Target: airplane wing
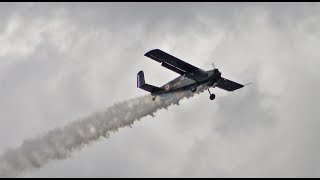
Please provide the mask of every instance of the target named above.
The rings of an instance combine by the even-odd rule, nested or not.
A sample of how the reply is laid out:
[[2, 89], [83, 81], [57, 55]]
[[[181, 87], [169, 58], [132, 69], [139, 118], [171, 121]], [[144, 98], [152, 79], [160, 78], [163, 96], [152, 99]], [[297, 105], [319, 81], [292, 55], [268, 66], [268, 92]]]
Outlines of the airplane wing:
[[198, 71], [199, 69], [199, 68], [192, 65], [181, 60], [177, 58], [158, 49], [154, 49], [146, 53], [145, 56], [150, 58], [163, 64], [161, 65], [177, 73], [182, 75], [186, 73], [194, 73]]
[[216, 87], [218, 87], [225, 90], [229, 91], [233, 91], [241, 88], [245, 86], [241, 84], [240, 84], [224, 78], [222, 76], [217, 83]]

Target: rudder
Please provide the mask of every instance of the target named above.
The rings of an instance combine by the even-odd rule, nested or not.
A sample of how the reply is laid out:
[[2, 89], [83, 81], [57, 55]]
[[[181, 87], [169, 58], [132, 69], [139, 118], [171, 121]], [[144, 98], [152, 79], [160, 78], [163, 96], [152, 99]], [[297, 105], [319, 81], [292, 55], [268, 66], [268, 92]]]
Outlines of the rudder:
[[139, 71], [137, 75], [137, 87], [140, 88], [145, 84], [144, 72], [143, 71]]

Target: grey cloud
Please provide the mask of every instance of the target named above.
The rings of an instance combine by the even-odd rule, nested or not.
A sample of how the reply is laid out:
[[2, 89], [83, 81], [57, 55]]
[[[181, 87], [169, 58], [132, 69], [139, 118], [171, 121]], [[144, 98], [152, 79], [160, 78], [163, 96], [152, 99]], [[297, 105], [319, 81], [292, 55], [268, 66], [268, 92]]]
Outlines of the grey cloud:
[[[47, 28], [35, 35], [41, 42], [27, 44], [34, 50], [29, 54], [12, 53], [0, 59], [1, 91], [1, 138], [0, 151], [19, 145], [24, 139], [36, 136], [119, 101], [146, 93], [135, 88], [137, 70], [144, 69], [147, 81], [153, 84], [162, 84], [176, 76], [142, 55], [147, 51], [154, 48], [160, 48], [204, 69], [214, 61], [226, 77], [242, 82], [253, 81], [252, 85], [233, 93], [214, 90], [217, 95], [216, 101], [210, 102], [206, 93], [187, 101], [183, 101], [179, 107], [172, 107], [167, 111], [159, 111], [155, 119], [147, 118], [130, 128], [121, 130], [106, 141], [101, 141], [77, 153], [70, 159], [49, 164], [38, 171], [23, 175], [29, 177], [146, 177], [190, 176], [211, 177], [277, 177], [318, 177], [319, 159], [316, 154], [319, 148], [317, 114], [319, 85], [318, 85], [319, 9], [319, 3], [25, 3], [8, 3], [1, 6], [1, 35], [15, 16], [20, 17], [24, 27], [15, 32], [23, 41], [35, 32], [34, 27], [41, 27], [54, 22], [61, 22], [53, 29]], [[24, 30], [28, 30], [25, 36], [20, 36]], [[130, 155], [128, 149], [132, 150]]]

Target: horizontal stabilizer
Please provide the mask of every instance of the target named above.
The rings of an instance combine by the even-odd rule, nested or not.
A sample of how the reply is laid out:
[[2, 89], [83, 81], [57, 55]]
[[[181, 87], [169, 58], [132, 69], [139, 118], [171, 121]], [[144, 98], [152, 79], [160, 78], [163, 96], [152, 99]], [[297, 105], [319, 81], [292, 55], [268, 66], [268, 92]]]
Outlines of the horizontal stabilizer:
[[144, 73], [143, 71], [139, 71], [139, 73], [137, 75], [137, 87], [144, 90], [152, 93], [157, 92], [162, 90], [161, 88], [151, 85], [145, 83]]

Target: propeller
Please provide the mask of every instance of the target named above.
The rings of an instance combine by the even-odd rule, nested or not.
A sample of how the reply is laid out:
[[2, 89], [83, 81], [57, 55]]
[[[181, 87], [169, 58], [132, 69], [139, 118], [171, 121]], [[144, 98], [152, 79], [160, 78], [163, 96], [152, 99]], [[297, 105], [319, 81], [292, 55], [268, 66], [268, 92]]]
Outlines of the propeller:
[[214, 62], [212, 62], [212, 65], [213, 69], [216, 69]]
[[217, 69], [214, 63], [214, 62], [210, 63], [212, 64], [213, 70], [213, 74], [217, 74], [217, 75], [221, 76], [221, 73], [218, 69], [218, 67]]

